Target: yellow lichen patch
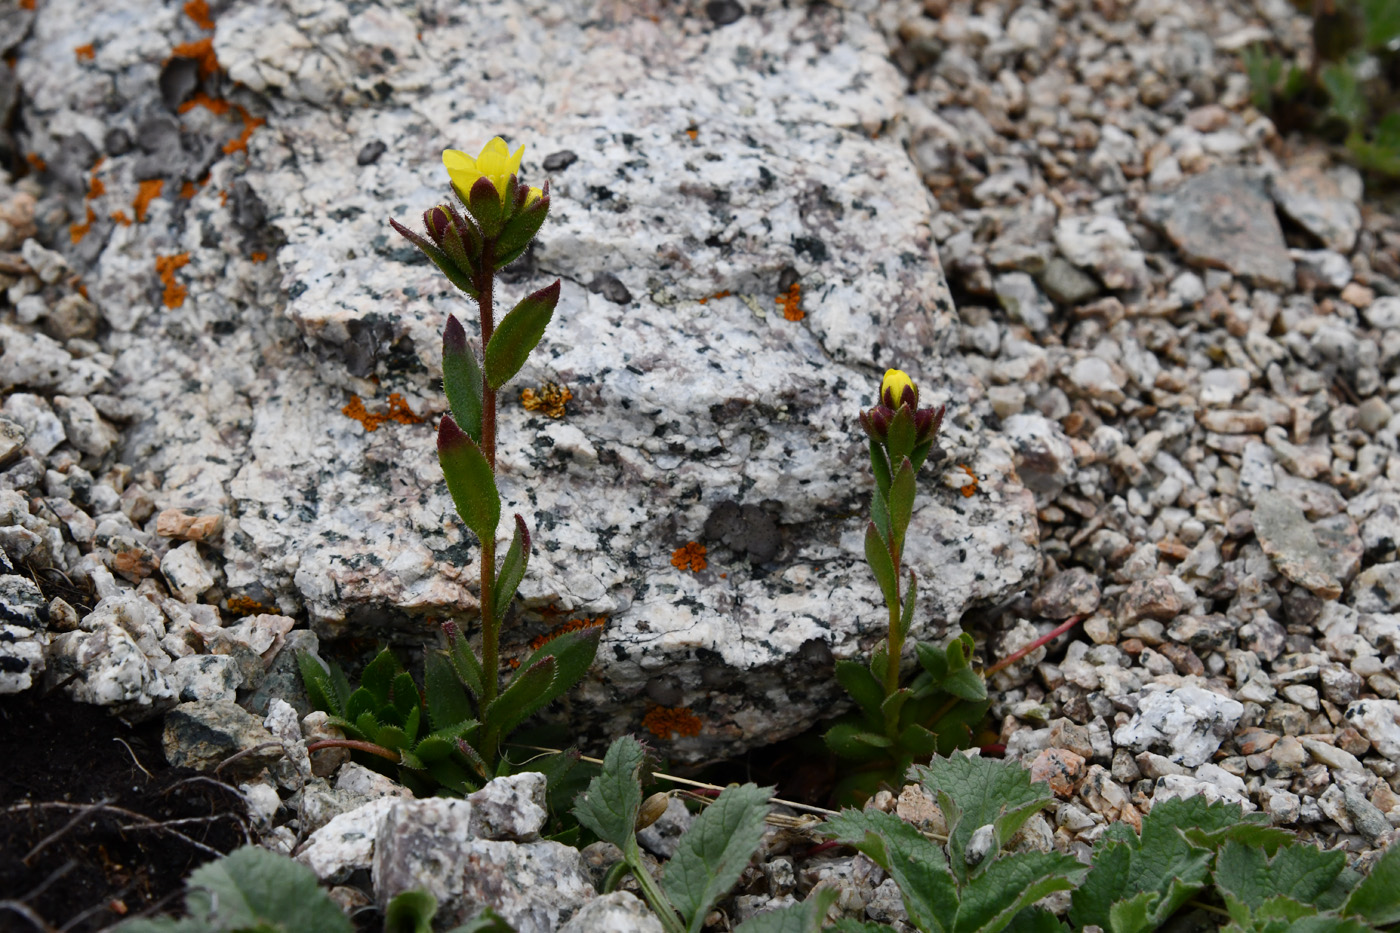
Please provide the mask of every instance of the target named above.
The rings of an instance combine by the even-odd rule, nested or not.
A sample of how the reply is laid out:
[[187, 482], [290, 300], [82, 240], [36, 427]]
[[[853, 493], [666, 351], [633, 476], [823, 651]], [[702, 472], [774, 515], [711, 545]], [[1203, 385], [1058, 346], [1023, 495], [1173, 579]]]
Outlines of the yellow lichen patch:
[[130, 217], [123, 210], [117, 210], [111, 215], [111, 219], [116, 223], [123, 226], [129, 226], [132, 222]]
[[219, 116], [227, 114], [231, 106], [228, 101], [217, 98], [212, 98], [203, 91], [199, 91], [189, 99], [180, 104], [176, 111], [181, 114], [186, 113], [198, 106], [202, 106]]
[[552, 382], [544, 384], [539, 390], [528, 388], [522, 390], [520, 398], [522, 404], [527, 410], [539, 412], [551, 418], [561, 418], [565, 413], [565, 404], [574, 397], [567, 387]]
[[249, 597], [240, 595], [231, 597], [227, 600], [227, 607], [229, 612], [241, 615], [269, 614], [275, 612], [274, 608], [268, 607]]
[[671, 560], [672, 565], [678, 569], [689, 569], [695, 572], [703, 571], [707, 565], [706, 555], [707, 549], [704, 545], [694, 542], [690, 542], [673, 552]]
[[157, 274], [165, 287], [163, 297], [163, 304], [168, 308], [174, 309], [182, 306], [188, 290], [185, 286], [175, 280], [175, 271], [189, 263], [189, 254], [188, 252], [167, 256], [157, 256], [155, 264]]
[[352, 395], [351, 401], [342, 408], [342, 413], [348, 417], [361, 423], [367, 432], [373, 432], [382, 424], [388, 421], [404, 424], [421, 424], [424, 420], [413, 412], [404, 398], [398, 393], [391, 393], [388, 400], [388, 411], [384, 413], [372, 413], [367, 410], [362, 400], [356, 395]]
[[805, 313], [801, 308], [801, 283], [794, 282], [786, 293], [776, 298], [774, 302], [781, 307], [786, 320], [792, 322], [802, 321], [805, 317]]
[[219, 65], [213, 45], [212, 37], [176, 45], [172, 50], [171, 58], [184, 58], [196, 60], [198, 64], [198, 73], [201, 78], [206, 78], [219, 71]]
[[251, 255], [251, 261], [254, 263], [261, 263], [266, 261], [269, 255], [264, 251], [254, 251]]
[[693, 737], [700, 733], [703, 722], [688, 708], [672, 708], [656, 706], [647, 712], [642, 721], [642, 726], [658, 738], [665, 740], [677, 735], [684, 737]]

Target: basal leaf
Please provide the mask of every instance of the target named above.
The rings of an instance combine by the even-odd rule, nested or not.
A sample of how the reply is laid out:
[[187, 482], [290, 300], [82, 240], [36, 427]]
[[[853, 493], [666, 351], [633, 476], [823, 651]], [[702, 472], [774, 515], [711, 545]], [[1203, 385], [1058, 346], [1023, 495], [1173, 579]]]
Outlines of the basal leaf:
[[1400, 922], [1400, 874], [1400, 846], [1392, 844], [1373, 866], [1369, 874], [1353, 890], [1342, 910], [1344, 915], [1362, 918], [1376, 927]]
[[474, 718], [474, 709], [457, 673], [445, 652], [428, 649], [424, 659], [424, 678], [430, 722], [434, 730], [442, 729]]
[[483, 396], [483, 377], [475, 353], [468, 344], [464, 328], [453, 314], [448, 320], [443, 337], [443, 378], [444, 388], [455, 422], [475, 442], [480, 443], [482, 426]]
[[438, 444], [439, 460], [455, 507], [463, 521], [476, 535], [479, 541], [493, 540], [500, 517], [500, 501], [492, 469], [478, 445], [460, 429], [450, 415], [444, 415], [439, 423]]
[[482, 697], [484, 690], [484, 675], [480, 662], [468, 641], [452, 626], [445, 626], [448, 631], [448, 658], [465, 688], [476, 698]]
[[389, 649], [385, 648], [366, 666], [361, 676], [361, 688], [367, 690], [373, 698], [377, 706], [389, 706], [394, 677], [402, 670], [397, 660]]
[[686, 923], [690, 933], [700, 933], [707, 913], [736, 883], [761, 841], [773, 788], [746, 784], [727, 787], [695, 820], [681, 838], [676, 851], [666, 866], [662, 880], [663, 889]]
[[950, 933], [958, 908], [958, 891], [942, 849], [897, 816], [876, 810], [859, 811], [847, 808], [826, 821], [825, 833], [840, 843], [852, 846], [870, 858], [893, 878], [900, 889], [905, 908], [912, 922], [924, 933]]
[[526, 296], [500, 321], [485, 350], [484, 370], [489, 383], [493, 388], [498, 389], [510, 380], [521, 368], [542, 337], [551, 318], [560, 295], [561, 281], [557, 280], [553, 284]]
[[478, 915], [467, 922], [452, 929], [447, 933], [516, 933], [515, 928], [490, 907], [486, 907]]
[[1331, 887], [1346, 865], [1345, 853], [1338, 851], [1325, 852], [1314, 846], [1298, 844], [1282, 847], [1271, 860], [1263, 849], [1232, 840], [1225, 843], [1217, 853], [1214, 870], [1214, 881], [1220, 892], [1231, 894], [1252, 909], [1258, 909], [1266, 900], [1281, 895], [1312, 903]]
[[629, 735], [614, 741], [606, 753], [601, 773], [591, 781], [586, 791], [577, 798], [572, 811], [579, 822], [604, 841], [609, 842], [626, 852], [635, 845], [635, 826], [642, 799], [640, 777], [646, 756], [641, 744]]
[[283, 930], [315, 930], [330, 933], [350, 933], [352, 926], [349, 920], [319, 886], [315, 874], [308, 868], [292, 859], [250, 844], [197, 869], [189, 876], [186, 902], [191, 918], [204, 924], [203, 928], [221, 931], [264, 926]]
[[537, 649], [521, 664], [521, 670], [527, 669], [547, 657], [554, 658], [554, 676], [545, 690], [535, 696], [532, 700], [521, 705], [519, 722], [570, 690], [584, 677], [594, 661], [603, 630], [601, 625], [592, 625], [553, 637]]
[[955, 933], [996, 933], [1004, 928], [1019, 911], [1051, 893], [1073, 889], [1076, 880], [1082, 877], [1087, 868], [1072, 857], [1058, 853], [1025, 852], [1012, 854], [994, 860], [962, 889], [957, 917], [954, 926]]
[[[1046, 784], [1031, 782], [1028, 771], [1014, 762], [955, 754], [948, 758], [935, 758], [926, 766], [917, 766], [911, 771], [942, 804], [945, 798], [950, 799], [963, 816], [955, 822], [949, 815], [949, 862], [959, 881], [965, 883], [969, 873], [965, 856], [968, 843], [975, 831], [983, 825], [993, 824], [998, 850], [1036, 812], [1054, 797]], [[950, 808], [943, 806], [946, 817]]]
[[836, 679], [866, 714], [877, 720], [884, 700], [884, 691], [882, 686], [862, 663], [852, 660], [841, 660], [836, 662], [834, 672]]
[[527, 667], [523, 665], [512, 680], [496, 699], [484, 709], [482, 719], [487, 735], [496, 738], [504, 737], [529, 714], [528, 709], [539, 708], [534, 705], [547, 690], [555, 678], [557, 663], [553, 656], [546, 656]]
[[297, 653], [297, 663], [308, 697], [315, 708], [333, 715], [341, 715], [344, 711], [342, 702], [336, 695], [329, 670], [325, 668], [308, 652]]
[[363, 716], [368, 715], [373, 719], [374, 713], [378, 707], [374, 696], [369, 690], [362, 686], [354, 691], [347, 700], [345, 710], [345, 718], [355, 723], [358, 727]]
[[858, 762], [875, 760], [886, 755], [890, 742], [886, 737], [870, 732], [865, 724], [861, 722], [848, 720], [834, 724], [823, 736], [825, 743], [839, 757]]
[[[827, 913], [836, 900], [839, 892], [832, 888], [819, 888], [811, 893], [804, 901], [754, 916], [735, 927], [735, 933], [820, 933]], [[885, 932], [891, 928], [871, 924], [869, 929]]]

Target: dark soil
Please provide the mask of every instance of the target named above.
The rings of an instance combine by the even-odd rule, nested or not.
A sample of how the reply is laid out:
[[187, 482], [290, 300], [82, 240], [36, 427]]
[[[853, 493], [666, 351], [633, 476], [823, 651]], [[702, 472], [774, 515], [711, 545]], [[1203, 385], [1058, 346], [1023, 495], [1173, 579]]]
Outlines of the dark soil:
[[96, 931], [161, 904], [166, 912], [181, 907], [184, 879], [192, 869], [247, 842], [245, 808], [239, 794], [210, 775], [167, 765], [161, 749], [161, 717], [133, 727], [100, 708], [33, 691], [0, 700], [0, 931]]

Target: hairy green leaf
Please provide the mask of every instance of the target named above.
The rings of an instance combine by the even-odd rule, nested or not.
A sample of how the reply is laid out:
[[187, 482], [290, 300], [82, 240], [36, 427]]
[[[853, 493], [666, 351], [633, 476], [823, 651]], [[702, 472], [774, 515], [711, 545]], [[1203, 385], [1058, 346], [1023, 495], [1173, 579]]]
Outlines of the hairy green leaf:
[[466, 638], [456, 631], [455, 627], [448, 626], [448, 640], [449, 644], [448, 657], [461, 682], [473, 697], [479, 698], [483, 695], [484, 675], [480, 662]]
[[528, 709], [537, 708], [536, 703], [546, 692], [556, 677], [557, 662], [553, 656], [546, 656], [527, 667], [523, 665], [503, 692], [484, 709], [482, 719], [488, 737], [487, 744], [492, 745], [491, 739], [501, 739], [529, 715]]
[[428, 650], [424, 658], [424, 678], [430, 724], [435, 731], [474, 719], [474, 711], [470, 700], [447, 654], [441, 651]]
[[1376, 926], [1400, 923], [1400, 872], [1400, 847], [1392, 844], [1373, 866], [1369, 874], [1353, 890], [1342, 910], [1345, 915], [1359, 917]]
[[338, 696], [329, 670], [321, 665], [316, 658], [309, 653], [304, 651], [297, 654], [297, 662], [304, 686], [313, 706], [317, 709], [333, 715], [342, 715], [344, 711], [344, 700]]
[[476, 535], [480, 542], [493, 541], [500, 515], [500, 501], [492, 469], [478, 445], [458, 427], [450, 415], [444, 415], [439, 423], [438, 444], [439, 460], [455, 507], [462, 520]]
[[667, 864], [662, 881], [662, 888], [682, 917], [691, 933], [700, 933], [707, 913], [736, 883], [761, 841], [773, 788], [746, 784], [727, 787], [695, 820], [681, 838], [676, 851]]
[[361, 674], [360, 686], [371, 694], [377, 706], [390, 706], [393, 680], [402, 669], [394, 655], [388, 648], [384, 648], [366, 666]]
[[1051, 912], [1042, 907], [1024, 908], [1014, 916], [1011, 922], [1006, 928], [1006, 933], [1071, 933], [1068, 927], [1057, 917]]
[[884, 597], [887, 606], [898, 606], [897, 582], [894, 567], [886, 542], [882, 539], [874, 522], [870, 522], [867, 526], [865, 538], [865, 555]]
[[511, 602], [527, 569], [530, 547], [530, 535], [523, 518], [516, 512], [513, 537], [496, 578], [493, 594], [493, 611], [498, 624], [504, 621]]
[[872, 860], [894, 879], [901, 892], [904, 905], [912, 922], [924, 933], [950, 933], [958, 908], [958, 891], [942, 849], [895, 815], [875, 810], [862, 811], [847, 809], [827, 820], [825, 832], [837, 841], [852, 846]]
[[834, 672], [836, 679], [867, 715], [878, 722], [881, 706], [884, 701], [884, 691], [882, 686], [873, 676], [864, 664], [853, 660], [841, 660], [836, 662]]
[[499, 389], [517, 373], [539, 342], [551, 318], [560, 295], [561, 281], [557, 279], [553, 284], [526, 296], [500, 321], [485, 350], [484, 372], [492, 388]]
[[[827, 912], [837, 899], [838, 892], [831, 888], [820, 888], [813, 891], [804, 901], [754, 916], [735, 928], [735, 933], [819, 933], [822, 929]], [[877, 930], [888, 930], [888, 927], [873, 926]]]
[[476, 444], [481, 442], [483, 403], [483, 377], [475, 353], [467, 342], [464, 328], [454, 315], [450, 315], [444, 331], [442, 360], [444, 389], [455, 422]]
[[838, 722], [824, 733], [824, 741], [833, 753], [842, 758], [859, 762], [875, 760], [886, 755], [891, 743], [887, 737], [870, 731], [866, 724], [862, 722], [846, 720]]
[[1057, 853], [1023, 852], [988, 861], [985, 868], [960, 890], [960, 902], [954, 929], [956, 933], [996, 933], [1004, 928], [1019, 911], [1051, 893], [1071, 889], [1087, 869], [1073, 857]]
[[645, 750], [635, 738], [624, 736], [614, 741], [606, 753], [601, 773], [591, 781], [587, 790], [577, 798], [572, 811], [580, 823], [604, 841], [609, 842], [626, 852], [635, 849], [635, 826], [642, 799], [640, 777], [646, 758]]
[[1217, 853], [1214, 870], [1215, 885], [1223, 893], [1229, 893], [1252, 909], [1257, 909], [1268, 899], [1282, 895], [1312, 903], [1331, 887], [1346, 865], [1345, 853], [1338, 851], [1325, 852], [1314, 846], [1295, 844], [1281, 848], [1272, 859], [1260, 848], [1232, 840], [1225, 843]]

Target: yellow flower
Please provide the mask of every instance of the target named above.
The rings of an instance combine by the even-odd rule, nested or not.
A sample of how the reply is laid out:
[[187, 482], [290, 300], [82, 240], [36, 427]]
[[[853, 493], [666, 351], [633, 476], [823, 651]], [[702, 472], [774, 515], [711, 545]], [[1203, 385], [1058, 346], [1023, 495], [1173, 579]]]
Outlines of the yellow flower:
[[882, 403], [890, 408], [898, 408], [903, 403], [907, 403], [911, 409], [917, 408], [917, 390], [912, 380], [905, 372], [895, 369], [888, 369], [882, 380], [880, 395]]
[[[454, 186], [465, 200], [473, 185], [479, 178], [485, 177], [489, 179], [504, 200], [508, 180], [511, 175], [518, 175], [524, 149], [522, 144], [512, 155], [506, 142], [501, 137], [493, 137], [483, 148], [478, 156], [474, 158], [459, 150], [444, 150], [442, 156], [444, 165]], [[539, 188], [530, 187], [526, 204], [531, 203], [542, 195]]]

